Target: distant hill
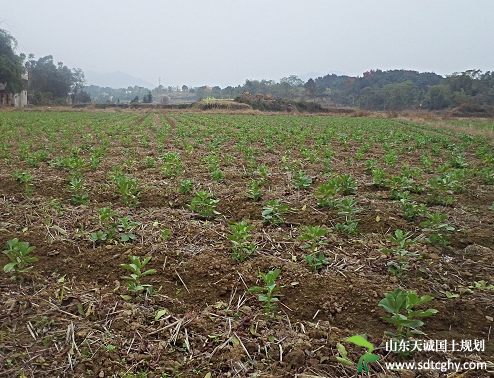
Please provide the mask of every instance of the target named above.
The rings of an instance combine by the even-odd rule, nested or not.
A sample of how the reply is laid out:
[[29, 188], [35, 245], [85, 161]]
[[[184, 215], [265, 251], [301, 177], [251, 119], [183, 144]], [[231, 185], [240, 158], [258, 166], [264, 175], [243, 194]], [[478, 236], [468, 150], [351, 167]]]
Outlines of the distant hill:
[[117, 71], [110, 73], [100, 73], [92, 71], [85, 72], [86, 84], [89, 85], [94, 85], [102, 87], [119, 88], [124, 88], [138, 86], [143, 87], [151, 89], [157, 85], [123, 72]]

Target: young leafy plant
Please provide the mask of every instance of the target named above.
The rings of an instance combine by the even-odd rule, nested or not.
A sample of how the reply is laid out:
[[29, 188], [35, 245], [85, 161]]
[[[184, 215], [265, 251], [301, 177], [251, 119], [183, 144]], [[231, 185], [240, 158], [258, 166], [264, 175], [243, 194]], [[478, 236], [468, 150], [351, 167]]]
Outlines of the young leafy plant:
[[335, 207], [337, 202], [335, 197], [341, 190], [341, 189], [337, 180], [331, 179], [327, 183], [319, 185], [315, 194], [319, 198], [318, 203], [317, 201], [318, 206], [325, 207]]
[[165, 177], [168, 178], [174, 177], [179, 175], [182, 170], [181, 160], [179, 153], [175, 152], [167, 152], [162, 156], [163, 164], [161, 170]]
[[221, 170], [219, 168], [211, 172], [211, 176], [215, 181], [219, 182], [223, 181], [224, 177], [225, 177], [225, 173]]
[[276, 308], [276, 304], [279, 300], [278, 298], [282, 295], [278, 292], [281, 287], [277, 285], [275, 281], [276, 281], [281, 272], [280, 268], [265, 274], [259, 271], [259, 276], [264, 282], [265, 286], [254, 286], [248, 289], [248, 293], [258, 293], [258, 300], [264, 304], [263, 306], [264, 312], [267, 318], [271, 318], [274, 317], [274, 312]]
[[250, 226], [244, 221], [230, 224], [230, 229], [232, 234], [226, 237], [231, 241], [233, 245], [232, 250], [232, 257], [235, 261], [239, 262], [243, 262], [253, 254], [257, 250], [257, 246], [252, 242], [252, 236], [250, 232], [255, 226]]
[[340, 222], [340, 223], [335, 224], [334, 229], [345, 234], [350, 235], [354, 235], [358, 233], [358, 219], [357, 215], [360, 211], [360, 208], [357, 207], [357, 201], [353, 198], [347, 197], [340, 200], [336, 205], [338, 209], [338, 214], [344, 221], [344, 223]]
[[84, 182], [80, 174], [74, 174], [70, 179], [69, 185], [69, 189], [74, 193], [71, 198], [71, 202], [75, 205], [83, 205], [89, 203], [89, 195], [84, 190]]
[[288, 210], [288, 205], [286, 204], [282, 205], [280, 199], [276, 199], [266, 202], [264, 205], [262, 215], [264, 222], [274, 225], [280, 224], [284, 222], [284, 215]]
[[144, 268], [151, 259], [150, 255], [141, 261], [140, 256], [130, 256], [129, 258], [131, 262], [128, 264], [121, 264], [119, 265], [130, 272], [130, 276], [123, 276], [122, 278], [126, 281], [129, 291], [134, 294], [144, 294], [149, 295], [153, 294], [153, 285], [149, 284], [145, 284], [141, 283], [141, 279], [146, 276], [151, 275], [156, 273], [156, 269], [151, 269], [143, 271]]
[[122, 197], [122, 199], [125, 205], [133, 207], [137, 206], [140, 202], [138, 199], [139, 193], [140, 195], [141, 190], [136, 179], [130, 178], [123, 174], [118, 174], [113, 178], [113, 182], [117, 187], [117, 191]]
[[404, 232], [400, 229], [396, 229], [394, 235], [391, 234], [386, 237], [395, 244], [396, 244], [396, 248], [392, 249], [382, 249], [383, 252], [392, 254], [396, 257], [396, 261], [394, 260], [389, 261], [387, 265], [390, 273], [394, 275], [398, 278], [402, 277], [406, 270], [408, 270], [409, 263], [408, 259], [417, 257], [419, 254], [409, 252], [406, 248], [415, 243], [417, 239], [411, 239], [411, 232]]
[[120, 237], [120, 241], [125, 243], [126, 242], [132, 241], [136, 239], [136, 235], [133, 233], [134, 229], [140, 225], [142, 224], [139, 222], [135, 222], [130, 219], [130, 216], [126, 216], [124, 217], [118, 218], [117, 229]]
[[193, 186], [194, 181], [191, 179], [184, 179], [180, 184], [179, 188], [179, 192], [184, 195], [190, 194], [192, 192]]
[[428, 220], [420, 223], [422, 230], [428, 233], [428, 237], [425, 239], [428, 243], [439, 246], [444, 247], [448, 245], [449, 241], [448, 232], [455, 231], [455, 228], [445, 222], [447, 218], [447, 214], [443, 214], [436, 212], [432, 214], [426, 214]]
[[324, 235], [328, 232], [327, 228], [319, 226], [302, 226], [303, 234], [296, 239], [306, 243], [300, 247], [306, 249], [312, 253], [316, 252], [319, 248], [327, 244], [326, 239], [325, 241]]
[[14, 177], [16, 180], [24, 185], [24, 189], [26, 194], [31, 194], [35, 191], [32, 185], [32, 181], [34, 177], [35, 176], [31, 175], [28, 171], [15, 170], [14, 173]]
[[392, 332], [385, 333], [397, 341], [408, 341], [412, 335], [423, 335], [424, 333], [418, 329], [425, 323], [417, 318], [424, 318], [436, 314], [437, 310], [432, 308], [425, 310], [418, 310], [413, 308], [434, 299], [434, 298], [427, 295], [419, 297], [415, 291], [404, 291], [400, 289], [396, 289], [395, 291], [386, 293], [385, 298], [380, 301], [378, 306], [383, 307], [389, 313], [393, 315], [389, 318], [383, 317], [385, 321], [396, 326], [396, 333]]
[[302, 255], [303, 260], [305, 261], [314, 272], [318, 272], [324, 267], [322, 266], [328, 265], [328, 260], [324, 253], [322, 252], [314, 252], [316, 253]]
[[7, 241], [7, 249], [2, 252], [6, 254], [10, 262], [3, 267], [4, 272], [8, 273], [13, 272], [17, 272], [21, 273], [26, 272], [32, 269], [31, 263], [38, 261], [38, 258], [34, 257], [30, 257], [29, 254], [36, 248], [33, 246], [29, 246], [29, 242], [21, 242], [16, 238]]
[[304, 233], [296, 239], [306, 243], [300, 247], [307, 250], [308, 250], [310, 254], [304, 254], [302, 257], [311, 268], [317, 273], [323, 266], [328, 264], [328, 261], [326, 257], [323, 252], [319, 251], [319, 248], [328, 244], [323, 236], [327, 233], [328, 229], [318, 226], [303, 226]]
[[212, 198], [210, 193], [203, 191], [198, 191], [192, 199], [190, 204], [188, 205], [189, 209], [195, 212], [204, 218], [209, 219], [213, 218], [216, 215], [222, 214], [214, 209], [219, 201], [219, 200]]
[[372, 170], [373, 182], [376, 187], [380, 188], [385, 187], [388, 181], [385, 169], [383, 168], [376, 168]]
[[303, 189], [305, 190], [309, 188], [312, 183], [312, 178], [308, 176], [305, 172], [301, 171], [298, 171], [293, 178], [293, 184], [296, 189], [301, 190], [299, 189]]
[[260, 186], [260, 182], [257, 180], [251, 180], [250, 183], [250, 189], [247, 190], [247, 194], [249, 198], [256, 202], [260, 200], [261, 196]]

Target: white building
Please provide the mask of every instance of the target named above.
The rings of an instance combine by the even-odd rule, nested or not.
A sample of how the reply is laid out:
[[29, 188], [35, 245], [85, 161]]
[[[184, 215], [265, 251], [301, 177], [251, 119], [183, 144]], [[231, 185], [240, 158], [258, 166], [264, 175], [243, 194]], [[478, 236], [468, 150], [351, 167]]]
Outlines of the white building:
[[[20, 93], [14, 94], [6, 90], [7, 83], [0, 83], [0, 106], [4, 106], [25, 107], [28, 103], [27, 94], [27, 90], [28, 89], [23, 89]], [[28, 76], [27, 73], [22, 75], [22, 79], [25, 80], [25, 88], [27, 87]]]

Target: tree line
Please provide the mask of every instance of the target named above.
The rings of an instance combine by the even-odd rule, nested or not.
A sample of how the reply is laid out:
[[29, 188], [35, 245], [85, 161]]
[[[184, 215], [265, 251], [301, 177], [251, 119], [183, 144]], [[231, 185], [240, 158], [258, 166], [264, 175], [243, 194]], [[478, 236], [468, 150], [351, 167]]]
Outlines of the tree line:
[[469, 70], [444, 77], [431, 72], [422, 72], [401, 69], [385, 71], [378, 69], [365, 72], [362, 76], [356, 77], [332, 74], [310, 79], [305, 82], [293, 75], [282, 79], [278, 82], [271, 80], [246, 80], [244, 84], [236, 87], [208, 87], [188, 88], [188, 91], [196, 94], [197, 99], [209, 97], [220, 98], [235, 98], [247, 95], [254, 96], [261, 95], [265, 98], [296, 100], [308, 100], [327, 106], [340, 106], [382, 111], [397, 111], [407, 109], [416, 109], [439, 110], [449, 108], [462, 107], [481, 112], [494, 110], [494, 71]]
[[[180, 96], [183, 101], [190, 101], [204, 99], [209, 97], [221, 99], [247, 98], [261, 96], [265, 99], [308, 100], [323, 106], [339, 106], [382, 111], [395, 111], [407, 109], [419, 109], [438, 110], [456, 107], [468, 108], [473, 111], [494, 111], [494, 71], [469, 70], [444, 77], [434, 73], [400, 69], [384, 71], [379, 69], [368, 71], [357, 77], [342, 75], [330, 74], [305, 81], [294, 75], [277, 80], [246, 80], [243, 85], [223, 87], [211, 86], [190, 87], [186, 85], [180, 87], [165, 87], [161, 85], [151, 90], [138, 86], [117, 89], [94, 86], [85, 87], [84, 72], [79, 68], [71, 69], [61, 62], [55, 63], [52, 55], [36, 59], [33, 55], [16, 54], [17, 43], [15, 39], [8, 31], [0, 29], [0, 83], [7, 84], [7, 90], [13, 93], [18, 93], [23, 89], [28, 89], [28, 101], [35, 105], [62, 104], [93, 101], [100, 102], [159, 102], [165, 104], [178, 93], [187, 94]], [[23, 79], [25, 73], [29, 74], [27, 82]]]
[[75, 68], [71, 69], [61, 62], [54, 63], [53, 56], [50, 55], [36, 59], [33, 54], [16, 54], [17, 42], [13, 36], [6, 30], [0, 29], [0, 83], [7, 84], [6, 89], [13, 93], [18, 93], [25, 89], [27, 89], [29, 103], [35, 105], [65, 105], [69, 102], [90, 102], [90, 96], [83, 90], [85, 83], [84, 72], [79, 68]]

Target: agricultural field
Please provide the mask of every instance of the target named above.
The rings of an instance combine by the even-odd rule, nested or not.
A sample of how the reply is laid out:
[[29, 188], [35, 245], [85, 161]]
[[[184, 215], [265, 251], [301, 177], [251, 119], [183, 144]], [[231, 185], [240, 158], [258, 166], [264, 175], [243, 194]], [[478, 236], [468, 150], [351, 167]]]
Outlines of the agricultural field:
[[[494, 370], [494, 148], [486, 134], [493, 129], [494, 122], [475, 123], [419, 122], [407, 119], [282, 115], [157, 112], [10, 112], [0, 112], [0, 245], [5, 253], [0, 254], [0, 377], [446, 377], [488, 377], [488, 370], [455, 371], [393, 371], [385, 368], [386, 361], [425, 361], [488, 362], [488, 369]], [[418, 340], [471, 340], [462, 351], [386, 351], [386, 343]], [[454, 131], [458, 125], [475, 129], [476, 133]], [[358, 373], [359, 359], [369, 369], [368, 373]]]

